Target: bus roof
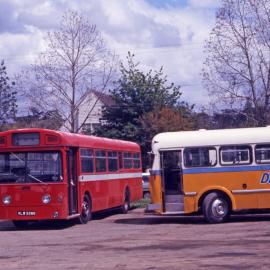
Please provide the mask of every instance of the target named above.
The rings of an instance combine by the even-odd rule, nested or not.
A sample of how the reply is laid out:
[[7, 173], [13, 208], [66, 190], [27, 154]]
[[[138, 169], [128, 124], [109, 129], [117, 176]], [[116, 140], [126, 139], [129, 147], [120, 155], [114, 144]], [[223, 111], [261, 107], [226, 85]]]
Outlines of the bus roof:
[[265, 143], [270, 143], [270, 126], [265, 127], [253, 128], [226, 129], [212, 130], [205, 130], [189, 131], [169, 132], [157, 134], [152, 141], [152, 146], [153, 150], [165, 149], [187, 147], [203, 146], [220, 145], [244, 144]]
[[58, 131], [46, 129], [30, 128], [22, 129], [12, 130], [0, 132], [0, 136], [8, 136], [14, 133], [39, 133], [45, 135], [54, 135], [58, 137], [59, 141], [58, 146], [64, 146], [85, 147], [95, 148], [112, 149], [136, 151], [140, 151], [140, 146], [136, 143], [128, 141], [113, 139], [106, 138], [93, 136], [78, 134]]

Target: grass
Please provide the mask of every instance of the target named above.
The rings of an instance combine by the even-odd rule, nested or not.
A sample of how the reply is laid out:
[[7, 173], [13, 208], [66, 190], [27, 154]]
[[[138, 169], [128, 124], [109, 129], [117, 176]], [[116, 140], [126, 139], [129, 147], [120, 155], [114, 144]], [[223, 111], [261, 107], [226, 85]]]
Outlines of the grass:
[[144, 198], [138, 201], [136, 201], [131, 203], [131, 208], [144, 208], [150, 203], [150, 199], [146, 199]]

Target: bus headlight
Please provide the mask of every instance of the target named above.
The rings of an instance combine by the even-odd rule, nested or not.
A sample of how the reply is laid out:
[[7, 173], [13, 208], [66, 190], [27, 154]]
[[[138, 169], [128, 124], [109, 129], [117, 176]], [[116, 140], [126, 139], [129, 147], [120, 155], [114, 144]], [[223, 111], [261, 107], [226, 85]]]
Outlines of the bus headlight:
[[51, 199], [51, 196], [48, 194], [46, 194], [42, 196], [42, 201], [45, 205], [46, 204], [50, 203]]
[[5, 195], [2, 200], [3, 204], [8, 205], [11, 203], [11, 196], [9, 195]]

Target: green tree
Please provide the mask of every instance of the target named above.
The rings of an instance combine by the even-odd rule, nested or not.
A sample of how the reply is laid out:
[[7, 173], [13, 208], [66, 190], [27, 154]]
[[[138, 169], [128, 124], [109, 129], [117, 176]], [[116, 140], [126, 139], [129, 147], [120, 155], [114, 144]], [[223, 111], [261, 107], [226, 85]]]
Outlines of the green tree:
[[16, 91], [13, 90], [15, 84], [14, 82], [10, 82], [10, 80], [7, 74], [6, 67], [3, 60], [2, 61], [0, 65], [0, 129], [2, 130], [4, 129], [4, 125], [15, 117], [17, 108], [16, 101]]
[[160, 109], [155, 110], [145, 114], [140, 118], [140, 122], [142, 125], [141, 141], [140, 144], [145, 149], [149, 149], [151, 145], [151, 141], [154, 136], [159, 133], [164, 132], [169, 132], [183, 130], [189, 130], [193, 129], [194, 124], [191, 120], [191, 117], [188, 107], [183, 107], [176, 109], [177, 108], [164, 107]]
[[[169, 108], [173, 110], [177, 110], [181, 107], [185, 107], [184, 103], [178, 101], [181, 95], [180, 86], [176, 86], [172, 83], [168, 83], [166, 75], [164, 75], [162, 67], [157, 71], [151, 70], [145, 73], [139, 69], [139, 63], [134, 63], [134, 55], [128, 52], [127, 61], [127, 67], [122, 62], [120, 67], [121, 75], [119, 80], [115, 83], [115, 87], [110, 93], [114, 102], [114, 106], [105, 106], [103, 112], [103, 124], [96, 132], [97, 135], [135, 141], [141, 145], [144, 162], [146, 159], [147, 151], [150, 151], [151, 145], [150, 143], [153, 135], [152, 129], [156, 132], [170, 130], [167, 122], [161, 129], [149, 127], [156, 124], [148, 119], [157, 118], [147, 113], [160, 111], [164, 108]], [[178, 130], [184, 127], [180, 126], [179, 125]]]

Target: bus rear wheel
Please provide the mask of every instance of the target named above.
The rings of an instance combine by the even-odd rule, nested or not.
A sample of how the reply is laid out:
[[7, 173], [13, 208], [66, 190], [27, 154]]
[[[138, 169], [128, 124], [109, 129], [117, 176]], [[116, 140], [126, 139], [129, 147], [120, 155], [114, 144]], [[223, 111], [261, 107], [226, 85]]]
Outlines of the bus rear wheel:
[[83, 200], [81, 213], [79, 218], [79, 222], [80, 224], [84, 224], [88, 223], [89, 219], [90, 221], [92, 217], [92, 208], [91, 201], [88, 195], [85, 194]]
[[227, 220], [229, 216], [230, 212], [230, 209], [228, 201], [225, 197], [220, 194], [216, 192], [212, 192], [207, 195], [204, 200], [202, 206], [203, 214], [208, 223], [221, 223]]
[[17, 229], [23, 229], [27, 227], [28, 225], [28, 221], [22, 220], [14, 220], [12, 221], [14, 225]]
[[122, 206], [121, 207], [121, 213], [123, 214], [127, 214], [129, 209], [130, 209], [130, 193], [128, 189], [126, 189], [125, 192], [124, 201]]

